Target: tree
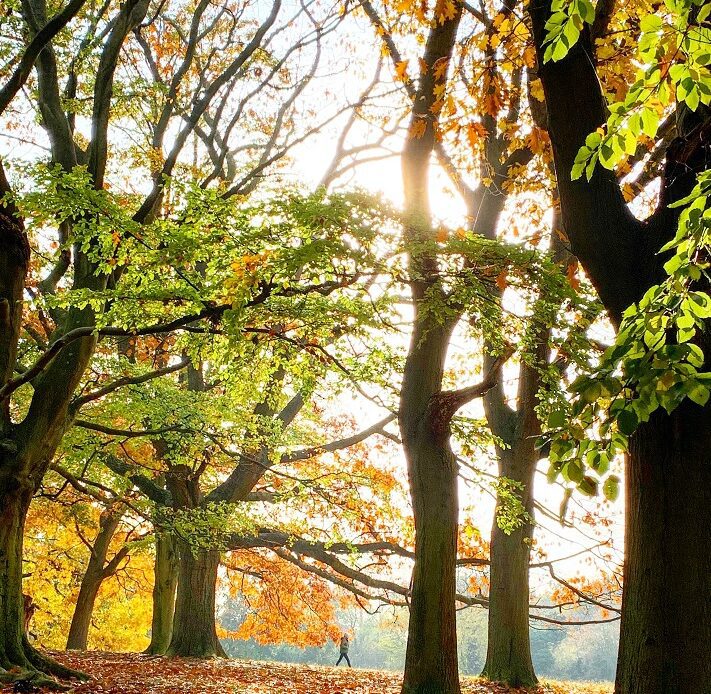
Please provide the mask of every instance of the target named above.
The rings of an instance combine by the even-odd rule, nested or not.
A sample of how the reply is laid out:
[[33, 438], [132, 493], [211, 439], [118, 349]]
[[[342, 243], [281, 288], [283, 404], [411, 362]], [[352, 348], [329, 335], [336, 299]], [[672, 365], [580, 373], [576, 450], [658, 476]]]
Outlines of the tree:
[[[710, 473], [705, 454], [710, 442], [710, 408], [686, 400], [672, 412], [653, 411], [631, 436], [626, 461], [626, 552], [621, 634], [616, 689], [621, 694], [640, 692], [704, 692], [711, 678], [709, 650], [711, 623], [705, 601], [700, 601], [709, 571]], [[634, 217], [625, 203], [617, 172], [592, 164], [589, 181], [571, 180], [577, 154], [588, 136], [607, 123], [607, 104], [596, 72], [589, 28], [574, 22], [576, 44], [546, 60], [547, 28], [554, 23], [550, 2], [529, 8], [539, 57], [539, 69], [545, 93], [564, 224], [574, 252], [589, 275], [613, 323], [619, 328], [625, 311], [664, 277], [664, 257], [658, 250], [674, 236], [680, 212], [671, 205], [691, 192], [696, 174], [709, 166], [709, 151], [705, 134], [709, 129], [708, 111], [699, 106], [696, 119], [679, 119], [678, 137], [665, 149], [666, 160], [657, 210], [643, 222]], [[611, 8], [604, 2], [596, 10], [604, 22]], [[705, 336], [698, 339], [705, 353]]]
[[[470, 234], [481, 242], [496, 240], [509, 193], [527, 186], [535, 190], [545, 189], [546, 168], [542, 175], [525, 171], [528, 164], [546, 150], [546, 135], [534, 113], [524, 117], [524, 76], [534, 56], [526, 41], [526, 28], [516, 19], [513, 6], [505, 3], [488, 16], [486, 8], [464, 7], [469, 22], [463, 38], [445, 55], [418, 56], [421, 71], [419, 85], [407, 73], [408, 64], [395, 43], [396, 29], [412, 21], [417, 29], [430, 21], [418, 5], [409, 7], [408, 20], [396, 15], [390, 24], [378, 12], [370, 1], [362, 4], [393, 63], [394, 72], [415, 109], [403, 159], [408, 204], [422, 207], [409, 209], [410, 219], [421, 225], [417, 238], [410, 229], [409, 247], [424, 259], [414, 274], [427, 277], [418, 293], [429, 323], [413, 336], [411, 356], [418, 349], [424, 350], [421, 363], [405, 368], [428, 380], [421, 364], [443, 363], [451, 332], [465, 312], [483, 339], [484, 369], [488, 385], [483, 398], [490, 428], [501, 445], [496, 448], [500, 471], [500, 510], [493, 526], [490, 552], [492, 584], [488, 603], [491, 628], [485, 675], [517, 685], [535, 683], [528, 636], [529, 608], [528, 573], [533, 517], [533, 478], [540, 455], [534, 444], [538, 428], [537, 395], [549, 367], [549, 328], [562, 301], [572, 298], [571, 287], [561, 288], [556, 270], [541, 278], [537, 290], [547, 298], [536, 302], [528, 325], [516, 326], [527, 334], [520, 355], [518, 410], [510, 408], [501, 384], [502, 310], [482, 310], [478, 293], [500, 300], [507, 283], [507, 271], [502, 268], [493, 281], [471, 289], [480, 279], [475, 249], [463, 250], [462, 274], [469, 273], [470, 290], [464, 296], [433, 290], [437, 277], [447, 275], [434, 244], [444, 244], [448, 235], [445, 228], [434, 229], [426, 202], [430, 158], [435, 154], [466, 206]], [[413, 407], [412, 398], [415, 391], [437, 416], [438, 396], [427, 397], [419, 381], [402, 401], [401, 413]], [[438, 3], [432, 22], [454, 21], [458, 3]], [[516, 501], [524, 520], [508, 527], [502, 520], [504, 508]], [[431, 474], [449, 479], [449, 494], [455, 494], [456, 472], [430, 465]], [[434, 484], [428, 476], [417, 495], [427, 499]], [[411, 418], [423, 429], [424, 416], [414, 408]], [[473, 167], [479, 179], [475, 186], [468, 185], [467, 177]], [[426, 84], [428, 65], [434, 65], [435, 83]], [[433, 659], [447, 649], [433, 640]], [[446, 83], [446, 69], [452, 62], [455, 66], [451, 83]], [[437, 589], [429, 589], [433, 606], [437, 604]], [[502, 46], [507, 60], [498, 62], [497, 55]], [[434, 584], [437, 569], [426, 569]], [[413, 660], [424, 663], [420, 650]], [[437, 629], [427, 627], [428, 640]], [[532, 247], [540, 244], [540, 230]], [[432, 614], [439, 614], [439, 607], [432, 607]], [[428, 141], [429, 122], [433, 130]], [[444, 562], [453, 562], [445, 553]]]
[[[180, 156], [190, 135], [204, 133], [216, 156], [215, 177], [220, 175], [225, 161], [235, 163], [227, 133], [233, 131], [246, 102], [262, 89], [251, 89], [240, 104], [229, 100], [231, 89], [245, 74], [245, 65], [282, 32], [275, 25], [281, 6], [277, 0], [262, 20], [250, 23], [250, 41], [232, 46], [228, 55], [207, 45], [201, 73], [186, 89], [196, 63], [198, 41], [214, 42], [224, 28], [234, 33], [244, 18], [209, 9], [206, 1], [197, 4], [177, 52], [172, 53], [165, 72], [140, 33], [160, 18], [160, 10], [148, 17], [149, 0], [131, 0], [110, 15], [109, 3], [81, 14], [82, 26], [68, 41], [45, 44], [56, 33], [57, 21], [48, 22], [45, 2], [22, 3], [22, 24], [31, 37], [20, 79], [3, 91], [3, 98], [18, 94], [18, 85], [30, 78], [26, 64], [43, 44], [36, 61], [37, 108], [51, 145], [51, 155], [44, 182], [56, 193], [59, 209], [46, 204], [24, 206], [12, 192], [3, 168], [0, 189], [4, 197], [2, 213], [2, 301], [8, 305], [0, 350], [3, 448], [0, 464], [0, 497], [2, 504], [0, 588], [0, 665], [3, 669], [40, 670], [66, 675], [71, 673], [36, 653], [22, 638], [21, 561], [23, 523], [33, 492], [38, 488], [63, 434], [79, 410], [71, 404], [101, 336], [125, 336], [136, 333], [166, 333], [199, 320], [224, 314], [233, 304], [209, 305], [194, 295], [188, 302], [198, 305], [197, 314], [174, 314], [167, 324], [133, 326], [108, 326], [100, 318], [108, 307], [118, 308], [108, 295], [118, 287], [130, 262], [131, 247], [141, 248], [139, 228], [156, 220], [169, 176], [181, 170]], [[111, 125], [119, 103], [130, 111], [131, 99], [113, 88], [123, 49], [134, 39], [141, 52], [134, 50], [129, 59], [143, 53], [155, 102], [152, 113], [148, 167], [152, 190], [142, 201], [110, 194], [106, 185], [116, 159], [109, 161]], [[56, 227], [58, 243], [54, 264], [38, 282], [35, 298], [46, 318], [44, 338], [39, 340], [34, 363], [25, 369], [17, 363], [26, 278], [31, 258], [25, 224], [29, 216]], [[255, 187], [261, 173], [282, 157], [292, 143], [276, 136], [311, 76], [298, 74], [286, 103], [280, 105], [275, 118], [276, 128], [249, 152], [255, 156], [242, 179], [225, 194], [245, 193]], [[88, 146], [76, 130], [76, 112], [80, 103], [88, 103], [91, 131]], [[289, 58], [311, 43], [308, 38], [293, 45], [268, 73], [260, 85], [270, 84]], [[323, 26], [305, 12], [306, 22], [317, 39], [338, 25], [338, 12]], [[26, 383], [34, 389], [24, 410], [10, 402]], [[66, 83], [62, 91], [57, 50], [68, 53]], [[72, 2], [58, 17], [67, 22], [79, 7]], [[164, 138], [169, 128], [180, 123], [169, 149]], [[222, 118], [232, 123], [221, 138]], [[96, 79], [86, 79], [83, 70], [97, 74]], [[111, 216], [110, 229], [101, 225]]]
[[104, 580], [116, 573], [121, 564], [128, 554], [130, 547], [126, 542], [109, 560], [108, 556], [110, 545], [122, 519], [122, 513], [115, 509], [108, 508], [100, 514], [98, 532], [92, 544], [87, 542], [90, 554], [77, 598], [67, 640], [66, 649], [86, 650], [87, 646], [90, 624], [95, 603], [99, 590]]

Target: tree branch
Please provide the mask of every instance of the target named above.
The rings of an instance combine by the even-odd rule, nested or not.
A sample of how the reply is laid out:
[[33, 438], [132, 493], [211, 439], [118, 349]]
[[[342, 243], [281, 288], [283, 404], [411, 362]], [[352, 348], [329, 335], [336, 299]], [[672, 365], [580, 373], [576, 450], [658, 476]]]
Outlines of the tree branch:
[[281, 459], [281, 463], [288, 463], [311, 458], [325, 453], [343, 449], [352, 446], [365, 440], [374, 434], [381, 432], [385, 425], [396, 419], [396, 414], [390, 414], [370, 427], [349, 437], [333, 441], [323, 445], [303, 449], [286, 454]]
[[44, 48], [76, 15], [87, 0], [70, 0], [66, 7], [55, 15], [36, 33], [26, 48], [23, 54], [19, 64], [4, 86], [0, 91], [0, 114], [5, 110], [15, 95], [27, 81], [30, 75], [36, 59]]
[[140, 384], [186, 368], [190, 363], [190, 359], [184, 359], [173, 365], [170, 365], [142, 374], [135, 376], [128, 376], [120, 378], [96, 390], [74, 399], [70, 405], [70, 412], [75, 413], [84, 405], [107, 395], [122, 387]]

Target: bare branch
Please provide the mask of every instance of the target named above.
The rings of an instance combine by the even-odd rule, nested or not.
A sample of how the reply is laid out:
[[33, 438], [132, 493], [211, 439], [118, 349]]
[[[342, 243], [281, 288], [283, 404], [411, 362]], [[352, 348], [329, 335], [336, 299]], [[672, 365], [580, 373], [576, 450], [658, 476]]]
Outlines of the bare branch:
[[320, 446], [316, 446], [299, 450], [286, 454], [281, 458], [281, 462], [288, 463], [311, 458], [326, 453], [347, 448], [365, 440], [374, 434], [381, 433], [384, 427], [396, 418], [396, 414], [391, 414], [377, 422], [370, 427], [349, 437], [333, 441]]

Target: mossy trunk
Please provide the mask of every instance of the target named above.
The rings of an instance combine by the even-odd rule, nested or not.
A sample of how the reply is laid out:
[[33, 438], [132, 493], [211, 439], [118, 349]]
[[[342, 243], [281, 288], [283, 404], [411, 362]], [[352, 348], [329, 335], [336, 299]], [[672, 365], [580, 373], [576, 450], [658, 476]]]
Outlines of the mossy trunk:
[[[489, 605], [487, 654], [482, 676], [492, 681], [501, 682], [513, 687], [534, 686], [537, 681], [532, 661], [529, 632], [529, 579], [530, 545], [533, 527], [529, 519], [524, 519], [524, 525], [508, 533], [501, 528], [495, 518], [492, 526]], [[499, 457], [500, 477], [520, 483], [524, 489], [514, 489], [530, 517], [532, 513], [533, 500], [532, 489], [537, 456], [530, 458], [519, 447], [501, 452]], [[502, 502], [497, 499], [497, 516]]]
[[227, 657], [217, 637], [215, 621], [215, 601], [217, 574], [220, 561], [220, 552], [216, 550], [198, 550], [193, 552], [189, 546], [180, 543], [179, 573], [172, 638], [166, 654], [173, 656], [208, 658], [213, 657]]
[[5, 671], [15, 668], [28, 669], [32, 668], [23, 643], [23, 626], [24, 622], [22, 584], [22, 555], [24, 523], [32, 496], [32, 488], [25, 485], [15, 477], [0, 478], [0, 578], [0, 656], [0, 668]]
[[151, 627], [151, 641], [145, 653], [157, 655], [165, 654], [169, 648], [173, 632], [173, 626], [179, 565], [176, 544], [171, 535], [158, 532], [156, 536], [154, 575], [154, 584], [152, 596], [153, 609]]

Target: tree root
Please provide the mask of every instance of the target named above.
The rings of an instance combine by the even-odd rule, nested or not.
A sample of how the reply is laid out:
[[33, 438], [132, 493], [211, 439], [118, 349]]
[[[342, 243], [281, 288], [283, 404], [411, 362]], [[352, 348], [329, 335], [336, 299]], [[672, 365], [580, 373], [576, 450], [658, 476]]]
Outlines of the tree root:
[[68, 691], [70, 687], [65, 685], [35, 669], [30, 669], [12, 668], [14, 669], [0, 671], [0, 683], [7, 684], [14, 684], [13, 691], [20, 693], [25, 692], [34, 692], [41, 688], [48, 689], [55, 691]]
[[42, 654], [28, 643], [26, 637], [23, 641], [24, 652], [27, 658], [34, 668], [41, 673], [49, 675], [53, 675], [62, 679], [75, 679], [83, 681], [91, 679], [87, 674], [64, 665]]

